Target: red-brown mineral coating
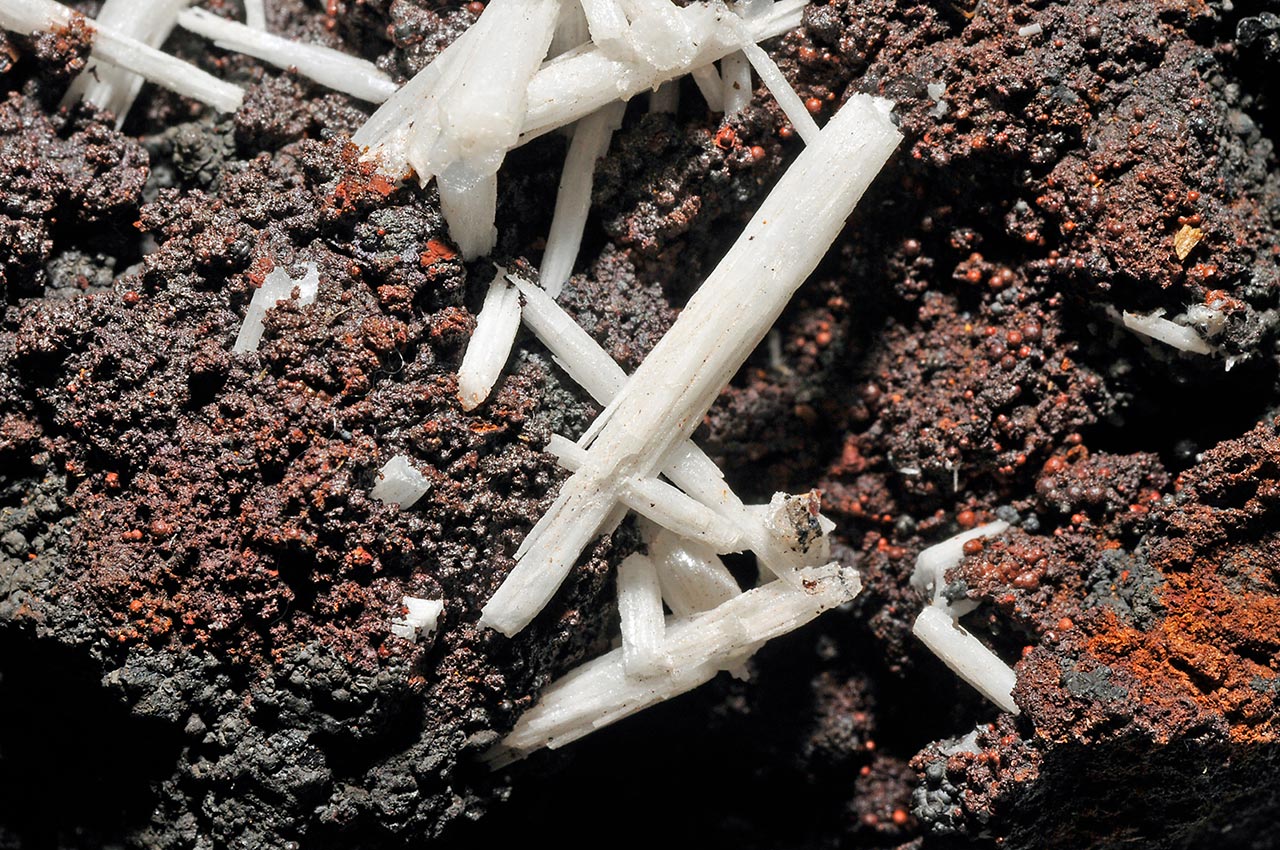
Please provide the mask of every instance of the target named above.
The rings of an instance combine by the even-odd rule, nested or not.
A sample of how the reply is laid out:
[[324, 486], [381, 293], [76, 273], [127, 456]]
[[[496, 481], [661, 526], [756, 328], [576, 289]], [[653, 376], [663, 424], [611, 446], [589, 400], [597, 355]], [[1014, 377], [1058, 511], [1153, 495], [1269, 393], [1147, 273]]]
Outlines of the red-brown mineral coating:
[[[927, 780], [916, 796], [917, 810], [942, 829], [1006, 816], [1003, 832], [1016, 845], [1044, 832], [1020, 809], [1057, 793], [1074, 793], [1079, 810], [1121, 829], [1108, 842], [1149, 830], [1137, 808], [1170, 809], [1168, 781], [1185, 783], [1186, 793], [1200, 795], [1202, 786], [1215, 788], [1219, 796], [1190, 823], [1174, 815], [1172, 829], [1152, 846], [1182, 846], [1182, 832], [1213, 829], [1234, 819], [1236, 801], [1249, 798], [1275, 760], [1276, 681], [1280, 671], [1280, 610], [1276, 594], [1274, 493], [1280, 473], [1280, 423], [1268, 420], [1243, 437], [1212, 448], [1159, 499], [1140, 499], [1138, 517], [1103, 530], [1086, 522], [1049, 536], [1012, 532], [968, 548], [965, 562], [951, 573], [961, 595], [987, 603], [965, 621], [986, 635], [1014, 625], [1025, 643], [1014, 693], [1024, 715], [1002, 721], [1002, 735], [978, 734], [978, 752], [947, 755], [932, 747], [912, 762]], [[1044, 846], [1073, 846], [1091, 833], [1076, 819]], [[1191, 766], [1197, 757], [1225, 765], [1202, 780]], [[1131, 801], [1107, 798], [1112, 782], [1139, 789]], [[1117, 482], [1098, 465], [1095, 481], [1111, 480], [1116, 490], [1140, 486], [1137, 480]], [[1119, 751], [1109, 781], [1098, 758]], [[1054, 465], [1054, 475], [1062, 476], [1066, 463]], [[1137, 530], [1141, 538], [1121, 546]]]
[[[1280, 436], [1277, 422], [1269, 420], [1239, 440], [1223, 443], [1206, 453], [1202, 462], [1178, 478], [1174, 498], [1156, 507], [1153, 530], [1144, 547], [1147, 560], [1166, 579], [1156, 595], [1168, 613], [1146, 630], [1115, 621], [1089, 635], [1082, 648], [1087, 654], [1136, 680], [1144, 710], [1179, 715], [1172, 707], [1190, 699], [1198, 712], [1226, 723], [1233, 742], [1268, 743], [1277, 741], [1275, 702], [1280, 673], [1280, 605], [1275, 525], [1280, 499]], [[1171, 723], [1158, 733], [1169, 738], [1184, 729]], [[1189, 715], [1182, 716], [1181, 724], [1192, 722]]]

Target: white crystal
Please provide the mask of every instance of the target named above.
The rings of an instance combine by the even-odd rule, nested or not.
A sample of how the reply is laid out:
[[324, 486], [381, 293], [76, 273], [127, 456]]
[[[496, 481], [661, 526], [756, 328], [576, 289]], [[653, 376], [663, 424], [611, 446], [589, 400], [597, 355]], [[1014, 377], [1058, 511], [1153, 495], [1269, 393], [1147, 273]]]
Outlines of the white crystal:
[[1205, 355], [1213, 354], [1215, 348], [1209, 344], [1192, 328], [1164, 318], [1164, 309], [1158, 309], [1149, 314], [1139, 315], [1125, 311], [1122, 315], [1123, 324], [1129, 330], [1172, 347], [1183, 352]]
[[397, 636], [412, 641], [435, 631], [438, 625], [438, 619], [443, 610], [443, 601], [424, 599], [405, 595], [402, 600], [402, 605], [406, 610], [405, 616], [393, 618], [391, 622], [391, 632]]
[[[223, 81], [182, 60], [161, 51], [140, 40], [107, 25], [85, 19], [93, 34], [92, 45], [93, 53], [99, 60], [136, 74], [151, 82], [226, 112], [233, 112], [241, 105], [244, 92], [239, 87]], [[0, 28], [27, 34], [70, 26], [80, 16], [65, 6], [52, 0], [0, 0]]]
[[539, 275], [542, 286], [552, 298], [556, 298], [570, 276], [579, 251], [590, 207], [593, 181], [597, 161], [607, 152], [613, 133], [621, 125], [625, 103], [616, 102], [577, 122], [566, 158]]
[[476, 327], [470, 339], [458, 372], [459, 398], [465, 411], [474, 409], [486, 399], [509, 357], [509, 353], [519, 327], [521, 310], [519, 291], [507, 281], [505, 270], [498, 268], [489, 288], [477, 319]]
[[[179, 13], [192, 0], [105, 0], [94, 23], [112, 30], [122, 36], [133, 38], [153, 48], [159, 48], [173, 30]], [[116, 115], [116, 129], [121, 127], [144, 81], [142, 76], [106, 62], [94, 50], [84, 69], [71, 84], [63, 98], [63, 106], [82, 99]]]
[[280, 68], [294, 68], [300, 74], [329, 88], [369, 102], [381, 103], [394, 94], [398, 87], [391, 78], [367, 61], [324, 46], [295, 41], [272, 34], [265, 30], [230, 20], [198, 8], [183, 11], [177, 18], [178, 23], [185, 29], [209, 39], [221, 48], [255, 57]]
[[739, 595], [741, 591], [735, 579], [711, 547], [683, 539], [664, 529], [654, 529], [648, 536], [649, 554], [656, 567], [662, 598], [677, 617], [682, 618], [713, 609]]
[[721, 73], [724, 89], [723, 106], [726, 117], [733, 117], [737, 115], [750, 104], [753, 94], [751, 67], [744, 53], [740, 51], [726, 55], [721, 61]]
[[911, 586], [921, 594], [928, 595], [936, 602], [942, 599], [946, 571], [960, 564], [964, 556], [963, 547], [968, 541], [1003, 534], [1010, 526], [1005, 521], [995, 521], [953, 536], [924, 550], [918, 555], [910, 582]]
[[861, 589], [859, 577], [853, 569], [832, 565], [805, 570], [802, 589], [777, 581], [741, 594], [705, 613], [667, 623], [664, 649], [671, 659], [671, 672], [640, 679], [626, 676], [623, 647], [578, 667], [546, 689], [540, 701], [520, 718], [515, 728], [490, 757], [495, 767], [522, 758], [540, 747], [558, 748], [591, 732], [693, 688], [713, 678], [720, 671], [736, 668], [761, 645], [806, 623], [821, 613], [851, 600]]
[[319, 276], [315, 263], [304, 263], [305, 272], [302, 278], [294, 279], [281, 267], [277, 266], [266, 277], [263, 283], [252, 296], [246, 315], [232, 349], [233, 353], [243, 353], [257, 350], [264, 332], [263, 320], [268, 311], [275, 308], [279, 301], [292, 299], [294, 290], [298, 292], [296, 299], [300, 306], [306, 306], [314, 302], [318, 292]]
[[402, 508], [409, 508], [430, 490], [430, 485], [426, 478], [412, 464], [406, 455], [395, 455], [379, 470], [378, 479], [371, 492], [371, 497], [388, 504], [395, 504]]
[[913, 624], [913, 633], [956, 674], [1003, 710], [1016, 714], [1020, 712], [1012, 697], [1012, 691], [1017, 679], [1014, 671], [975, 637], [958, 624], [948, 611], [940, 606], [931, 604], [925, 607]]
[[619, 565], [617, 576], [618, 605], [621, 628], [624, 670], [629, 677], [644, 678], [662, 673], [668, 666], [663, 646], [665, 637], [665, 623], [661, 593], [655, 565], [648, 557], [640, 554], [631, 554]]
[[619, 482], [653, 476], [673, 449], [689, 437], [721, 390], [761, 340], [844, 226], [845, 219], [902, 138], [889, 117], [890, 103], [866, 96], [853, 96], [789, 168], [722, 261], [686, 305], [668, 334], [658, 343], [589, 432], [587, 461], [563, 486], [552, 508], [530, 535], [517, 566], [483, 609], [481, 623], [510, 635], [522, 629], [550, 599], [587, 543], [614, 513]]
[[721, 112], [725, 111], [724, 98], [724, 84], [714, 64], [709, 64], [693, 69], [691, 74], [709, 109], [713, 112]]

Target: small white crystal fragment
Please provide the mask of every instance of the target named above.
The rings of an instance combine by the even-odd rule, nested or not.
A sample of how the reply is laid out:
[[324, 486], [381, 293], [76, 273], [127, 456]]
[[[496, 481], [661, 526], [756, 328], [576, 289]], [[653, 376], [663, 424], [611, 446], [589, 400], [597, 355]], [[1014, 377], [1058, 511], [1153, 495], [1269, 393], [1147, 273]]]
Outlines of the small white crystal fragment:
[[624, 670], [629, 677], [643, 678], [659, 674], [666, 669], [666, 658], [663, 649], [665, 634], [665, 623], [661, 593], [655, 564], [648, 557], [637, 553], [627, 557], [618, 567], [617, 580], [618, 605], [621, 627]]
[[980, 751], [977, 741], [979, 730], [975, 729], [961, 737], [953, 740], [945, 746], [940, 747], [940, 751], [945, 755], [953, 755], [961, 753], [976, 753]]
[[430, 483], [412, 464], [406, 455], [395, 455], [378, 472], [378, 480], [370, 493], [372, 497], [387, 504], [394, 504], [404, 509], [409, 508], [430, 490]]
[[521, 306], [519, 291], [509, 283], [504, 269], [498, 267], [477, 317], [476, 327], [470, 339], [458, 372], [458, 395], [464, 410], [472, 410], [486, 399], [507, 361], [520, 323]]
[[402, 605], [406, 610], [405, 616], [391, 619], [391, 630], [396, 636], [413, 641], [420, 637], [429, 635], [437, 629], [439, 615], [443, 612], [444, 603], [440, 600], [431, 600], [408, 596], [402, 598]]
[[314, 302], [318, 292], [319, 276], [316, 264], [309, 262], [304, 264], [304, 277], [295, 280], [281, 267], [277, 266], [266, 277], [252, 297], [244, 320], [232, 349], [233, 353], [244, 353], [257, 350], [264, 332], [264, 319], [267, 312], [275, 308], [278, 302], [295, 298], [292, 292], [297, 291], [296, 300], [300, 306], [306, 306]]

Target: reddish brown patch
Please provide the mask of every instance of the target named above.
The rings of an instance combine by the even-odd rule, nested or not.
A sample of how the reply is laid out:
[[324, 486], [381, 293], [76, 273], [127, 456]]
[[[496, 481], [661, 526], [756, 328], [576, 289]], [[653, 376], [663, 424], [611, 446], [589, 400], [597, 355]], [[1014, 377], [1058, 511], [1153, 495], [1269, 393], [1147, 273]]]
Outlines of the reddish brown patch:
[[427, 242], [427, 248], [419, 257], [420, 264], [424, 269], [433, 266], [438, 262], [452, 260], [458, 256], [456, 251], [445, 243], [439, 240], [432, 239]]
[[339, 166], [342, 176], [335, 187], [329, 200], [330, 206], [340, 214], [376, 205], [393, 194], [398, 188], [396, 182], [379, 171], [377, 161], [361, 161], [361, 149], [352, 144], [347, 144], [339, 155]]

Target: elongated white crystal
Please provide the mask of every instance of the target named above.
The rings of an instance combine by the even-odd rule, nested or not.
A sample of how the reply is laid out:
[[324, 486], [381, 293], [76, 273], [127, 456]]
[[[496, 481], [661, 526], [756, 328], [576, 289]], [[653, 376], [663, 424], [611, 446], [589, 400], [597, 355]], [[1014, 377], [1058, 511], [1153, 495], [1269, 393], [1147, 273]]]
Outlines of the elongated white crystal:
[[408, 640], [417, 640], [420, 635], [429, 635], [437, 629], [439, 615], [443, 612], [443, 601], [424, 599], [405, 595], [402, 600], [402, 605], [406, 611], [405, 616], [391, 619], [391, 633]]
[[666, 666], [664, 648], [665, 622], [661, 595], [656, 568], [649, 558], [640, 554], [631, 554], [619, 565], [617, 576], [618, 605], [621, 627], [624, 670], [628, 676], [642, 678], [660, 674]]
[[582, 4], [573, 0], [563, 0], [560, 9], [548, 54], [550, 58], [556, 58], [576, 49], [588, 47], [592, 40], [586, 15]]
[[209, 39], [221, 48], [255, 57], [280, 68], [294, 68], [302, 75], [332, 89], [369, 102], [380, 103], [392, 96], [398, 88], [394, 81], [370, 62], [321, 45], [298, 42], [211, 13], [203, 9], [187, 9], [177, 16], [178, 23], [185, 29]]
[[[144, 82], [143, 76], [103, 61], [96, 50], [91, 55], [85, 68], [70, 85], [62, 101], [64, 106], [82, 99], [116, 115], [116, 129], [121, 127]], [[168, 37], [175, 25], [178, 13], [192, 0], [105, 0], [95, 20], [96, 26], [110, 29], [122, 36], [133, 38], [153, 48], [159, 48]]]
[[[659, 526], [687, 538], [705, 543], [720, 553], [741, 551], [741, 531], [710, 508], [669, 484], [655, 478], [632, 478], [620, 483], [617, 489], [617, 500]], [[588, 454], [573, 442], [558, 435], [553, 435], [547, 447], [548, 451], [557, 457], [562, 466], [572, 471], [580, 469]]]
[[975, 637], [960, 626], [943, 607], [931, 604], [925, 607], [913, 625], [913, 633], [956, 674], [1003, 710], [1016, 714], [1020, 711], [1012, 698], [1012, 690], [1017, 681], [1014, 671]]
[[441, 131], [432, 154], [432, 162], [443, 164], [461, 160], [477, 175], [495, 175], [507, 152], [517, 144], [526, 109], [528, 85], [548, 52], [559, 14], [560, 0], [490, 0], [480, 20], [488, 19], [477, 46], [455, 84], [440, 96], [439, 108]]
[[818, 126], [800, 98], [781, 71], [765, 51], [752, 41], [744, 29], [743, 34], [742, 51], [795, 129], [806, 143], [812, 144], [819, 132]]
[[371, 492], [372, 497], [388, 504], [395, 504], [402, 508], [409, 508], [430, 490], [430, 483], [413, 465], [406, 455], [396, 455], [380, 468], [377, 481]]
[[497, 237], [495, 222], [497, 197], [497, 174], [476, 174], [461, 162], [447, 168], [437, 179], [441, 210], [448, 224], [450, 236], [457, 245], [464, 259], [468, 261], [487, 255], [495, 245]]
[[724, 521], [715, 511], [673, 486], [653, 477], [634, 477], [621, 483], [618, 492], [620, 500], [629, 507], [661, 526], [683, 537], [704, 542], [720, 553], [738, 552], [742, 550], [741, 535], [738, 528]]
[[733, 117], [737, 115], [750, 104], [753, 94], [751, 67], [745, 55], [740, 51], [726, 55], [721, 61], [721, 73], [724, 91], [723, 106], [726, 117]]
[[[528, 92], [528, 107], [522, 133], [527, 140], [573, 122], [614, 100], [625, 100], [678, 78], [740, 49], [742, 36], [731, 25], [716, 28], [706, 40], [698, 45], [698, 53], [688, 63], [666, 70], [659, 70], [642, 61], [629, 62], [612, 58], [599, 49], [591, 50], [544, 67], [531, 81]], [[805, 0], [783, 0], [773, 5], [765, 14], [750, 18], [744, 23], [750, 37], [758, 41], [779, 35], [799, 25]], [[736, 15], [719, 5], [717, 15], [740, 22]]]
[[714, 112], [721, 112], [725, 111], [724, 98], [724, 86], [720, 74], [712, 63], [693, 70], [691, 74], [710, 110]]
[[598, 49], [612, 58], [630, 60], [635, 58], [635, 52], [631, 42], [630, 23], [619, 0], [582, 0], [579, 4], [585, 15], [590, 34], [590, 39]]
[[[243, 101], [243, 89], [218, 79], [188, 63], [160, 51], [137, 39], [86, 19], [86, 23], [93, 33], [93, 52], [100, 60], [136, 74], [153, 83], [226, 112], [234, 112]], [[25, 34], [70, 26], [80, 16], [65, 6], [52, 0], [0, 0], [0, 27]]]
[[232, 349], [233, 353], [244, 353], [258, 349], [264, 330], [263, 320], [267, 312], [275, 307], [279, 301], [294, 298], [293, 291], [297, 291], [296, 299], [301, 307], [314, 302], [318, 292], [319, 276], [315, 263], [306, 263], [304, 277], [295, 280], [281, 267], [276, 267], [267, 275], [263, 283], [252, 297], [245, 318]]
[[648, 536], [649, 554], [655, 565], [663, 599], [676, 617], [683, 618], [713, 609], [739, 595], [741, 590], [733, 576], [721, 561], [713, 549], [703, 544], [681, 539], [669, 531], [658, 529]]
[[721, 263], [690, 300], [675, 323], [597, 421], [584, 466], [564, 484], [546, 520], [535, 527], [513, 571], [484, 608], [481, 622], [510, 636], [523, 628], [550, 599], [593, 534], [615, 510], [617, 484], [628, 479], [652, 477], [668, 454], [697, 427], [716, 396], [766, 334], [796, 290], [816, 266], [844, 225], [845, 219], [902, 138], [889, 118], [890, 103], [862, 95], [852, 97], [786, 172]]
[[1215, 349], [1200, 336], [1194, 329], [1163, 317], [1164, 309], [1158, 309], [1149, 314], [1141, 315], [1125, 311], [1122, 315], [1123, 324], [1127, 329], [1153, 340], [1163, 343], [1180, 351], [1204, 355], [1212, 354]]
[[246, 22], [247, 26], [263, 31], [267, 30], [266, 17], [265, 0], [245, 0]]
[[945, 586], [945, 573], [962, 562], [964, 556], [963, 545], [969, 541], [1003, 534], [1009, 527], [1009, 523], [1002, 521], [995, 521], [953, 536], [924, 550], [918, 555], [910, 582], [911, 586], [921, 594], [930, 595], [935, 602], [942, 600], [942, 593]]
[[974, 608], [972, 601], [963, 600], [952, 603], [943, 595], [946, 572], [959, 564], [964, 558], [963, 546], [966, 542], [1004, 533], [1009, 527], [1008, 522], [998, 521], [983, 525], [954, 536], [922, 551], [917, 559], [910, 583], [913, 588], [924, 595], [931, 595], [932, 600], [918, 616], [913, 626], [913, 633], [955, 673], [1002, 709], [1017, 714], [1018, 710], [1012, 699], [1011, 692], [1017, 678], [1013, 670], [959, 624], [959, 618]]
[[552, 298], [556, 298], [570, 276], [579, 251], [590, 207], [593, 179], [597, 161], [607, 152], [613, 133], [621, 124], [625, 103], [615, 101], [577, 123], [566, 158], [539, 275], [540, 284]]
[[523, 715], [498, 750], [491, 754], [491, 764], [499, 766], [519, 759], [542, 747], [558, 748], [589, 733], [691, 689], [713, 678], [719, 671], [736, 668], [763, 643], [803, 625], [822, 612], [851, 600], [862, 589], [859, 577], [853, 569], [831, 565], [806, 570], [802, 589], [777, 581], [738, 595], [708, 612], [667, 624], [664, 650], [671, 660], [671, 672], [642, 679], [626, 676], [623, 647], [574, 669], [547, 689], [538, 704]]
[[520, 323], [520, 297], [518, 291], [508, 283], [504, 269], [498, 270], [490, 285], [478, 316], [475, 330], [470, 339], [458, 372], [459, 398], [465, 411], [474, 409], [486, 399], [506, 363]]
[[555, 361], [568, 373], [570, 377], [598, 402], [608, 404], [620, 391], [626, 380], [626, 373], [542, 288], [510, 275], [508, 279], [519, 290], [524, 300], [523, 322], [551, 352]]

